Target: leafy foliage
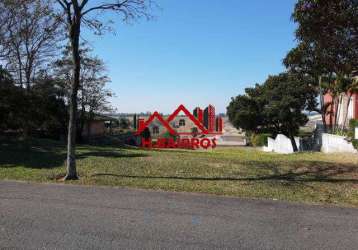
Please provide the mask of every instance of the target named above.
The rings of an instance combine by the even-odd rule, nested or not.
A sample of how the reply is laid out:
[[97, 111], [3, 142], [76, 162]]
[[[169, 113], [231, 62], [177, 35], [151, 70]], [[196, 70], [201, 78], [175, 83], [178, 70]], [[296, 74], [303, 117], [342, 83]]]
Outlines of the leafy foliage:
[[358, 139], [355, 139], [355, 128], [358, 127], [358, 119], [351, 119], [349, 123], [349, 127], [348, 136], [352, 141], [353, 146], [357, 149], [358, 149]]
[[0, 97], [1, 95], [0, 102], [0, 131], [5, 130], [10, 128], [17, 129], [19, 126], [19, 118], [21, 111], [21, 103], [24, 99], [24, 94], [20, 89], [16, 87], [13, 80], [8, 72], [0, 67]]
[[22, 130], [26, 127], [29, 130], [30, 134], [35, 133], [45, 134], [49, 137], [58, 138], [65, 133], [67, 119], [67, 109], [64, 98], [64, 93], [61, 87], [63, 84], [50, 78], [39, 78], [35, 80], [32, 88], [28, 90], [15, 85], [15, 83], [5, 70], [0, 70], [0, 96], [3, 96], [0, 100], [0, 131], [15, 130]]
[[319, 65], [322, 65], [326, 71], [335, 73], [338, 75], [349, 75], [354, 70], [358, 68], [358, 63], [356, 59], [358, 56], [358, 5], [356, 1], [350, 0], [299, 0], [295, 7], [294, 12], [292, 16], [294, 20], [298, 25], [296, 32], [296, 37], [308, 48], [310, 48], [314, 55], [320, 58]]
[[268, 137], [270, 137], [273, 135], [265, 133], [260, 133], [262, 134], [252, 134], [250, 138], [250, 143], [251, 141], [252, 146], [257, 147], [267, 146], [267, 141]]
[[145, 139], [146, 140], [150, 139], [151, 137], [151, 133], [148, 127], [146, 127], [141, 133], [141, 137]]
[[122, 129], [128, 129], [130, 126], [130, 122], [129, 120], [125, 118], [121, 118], [119, 121], [119, 127]]
[[276, 76], [270, 76], [263, 85], [257, 85], [253, 88], [249, 88], [245, 90], [246, 94], [233, 98], [227, 109], [229, 119], [236, 128], [240, 128], [255, 133], [263, 133], [268, 132], [274, 135], [281, 133], [289, 137], [294, 145], [293, 137], [299, 132], [299, 127], [305, 124], [308, 120], [303, 111], [308, 110], [310, 111], [315, 109], [317, 105], [316, 97], [317, 93], [313, 87], [312, 82], [312, 78], [287, 73], [283, 73]]
[[260, 129], [263, 130], [264, 121], [263, 112], [263, 108], [265, 104], [265, 100], [262, 98], [260, 98], [262, 90], [262, 86], [257, 84], [254, 88], [245, 88], [246, 95], [240, 95], [232, 99], [227, 109], [227, 114], [229, 119], [236, 128], [240, 128], [247, 131], [258, 132]]
[[[337, 121], [338, 112], [333, 112], [337, 107], [342, 94], [352, 91], [354, 82], [352, 76], [352, 72], [358, 68], [358, 2], [355, 0], [300, 0], [296, 3], [292, 18], [297, 24], [296, 37], [298, 41], [298, 45], [289, 52], [283, 62], [291, 72], [300, 74], [309, 75], [315, 79], [317, 88], [320, 94], [320, 101], [321, 105], [320, 109], [316, 111], [322, 114], [324, 125], [326, 113], [331, 116], [331, 121]], [[334, 100], [330, 103], [324, 103], [323, 97], [326, 93], [330, 93]], [[337, 130], [337, 125], [333, 123], [333, 129]], [[344, 108], [348, 109], [348, 105]]]
[[[82, 135], [85, 125], [92, 121], [94, 118], [95, 114], [112, 111], [113, 109], [108, 102], [108, 98], [114, 96], [114, 93], [105, 87], [110, 80], [106, 73], [106, 69], [103, 61], [96, 56], [91, 55], [92, 50], [83, 43], [80, 50], [81, 62], [82, 63], [80, 73], [81, 73], [79, 89], [78, 90], [78, 105], [80, 110], [79, 117], [77, 124], [77, 140], [83, 140]], [[53, 64], [53, 72], [56, 77], [65, 83], [65, 90], [68, 99], [70, 95], [71, 83], [73, 80], [73, 75], [71, 70], [73, 66], [73, 61], [70, 54], [70, 47], [66, 46], [63, 51], [60, 59], [56, 60]]]

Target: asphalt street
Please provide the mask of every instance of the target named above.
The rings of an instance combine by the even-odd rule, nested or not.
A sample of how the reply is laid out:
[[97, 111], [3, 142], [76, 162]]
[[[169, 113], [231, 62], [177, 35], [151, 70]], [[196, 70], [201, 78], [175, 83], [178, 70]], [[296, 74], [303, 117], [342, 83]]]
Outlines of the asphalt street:
[[105, 187], [96, 187], [54, 184], [30, 184], [18, 182], [0, 181], [0, 248], [40, 249], [358, 249], [358, 209], [306, 205], [275, 201], [242, 199], [209, 195], [165, 192]]

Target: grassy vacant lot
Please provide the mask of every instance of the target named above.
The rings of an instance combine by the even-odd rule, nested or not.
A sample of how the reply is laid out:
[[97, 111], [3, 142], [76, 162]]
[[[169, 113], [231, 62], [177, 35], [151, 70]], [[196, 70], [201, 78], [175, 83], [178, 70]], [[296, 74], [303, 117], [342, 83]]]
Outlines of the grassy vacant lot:
[[[213, 151], [167, 150], [153, 151], [134, 149], [126, 149], [113, 146], [95, 146], [83, 145], [78, 147], [78, 168], [80, 179], [76, 184], [88, 184], [122, 186], [178, 191], [202, 192], [206, 193], [256, 198], [265, 198], [314, 203], [327, 203], [358, 207], [358, 155], [348, 154], [337, 154], [327, 155], [320, 153], [301, 153], [293, 155], [281, 155], [261, 152], [250, 148], [233, 148], [217, 149]], [[56, 182], [58, 178], [64, 174], [65, 146], [56, 142], [45, 140], [36, 140], [32, 142], [6, 141], [2, 140], [0, 144], [0, 179], [6, 179], [42, 182]]]

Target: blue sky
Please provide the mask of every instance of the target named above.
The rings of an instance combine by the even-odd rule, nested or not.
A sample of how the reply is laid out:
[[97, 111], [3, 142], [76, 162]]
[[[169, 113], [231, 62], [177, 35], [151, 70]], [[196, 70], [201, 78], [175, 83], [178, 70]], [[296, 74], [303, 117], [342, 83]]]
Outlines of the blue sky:
[[157, 110], [164, 113], [170, 113], [181, 103], [191, 109], [197, 106], [203, 107], [210, 103], [216, 106], [217, 112], [225, 112], [231, 97], [243, 93], [244, 89], [258, 82], [263, 82], [269, 74], [275, 74], [284, 70], [282, 59], [285, 55], [295, 44], [294, 35], [295, 25], [290, 18], [294, 6], [295, 0], [252, 0], [248, 1], [240, 0], [215, 1], [211, 0], [156, 0], [161, 9], [154, 12], [156, 19], [148, 22], [143, 20], [131, 25], [122, 24], [119, 18], [113, 16], [115, 23], [116, 34], [107, 34], [100, 37], [84, 32], [83, 37], [88, 40], [93, 47], [95, 53], [105, 61], [112, 81], [108, 86], [118, 95], [110, 101], [118, 112], [144, 112]]

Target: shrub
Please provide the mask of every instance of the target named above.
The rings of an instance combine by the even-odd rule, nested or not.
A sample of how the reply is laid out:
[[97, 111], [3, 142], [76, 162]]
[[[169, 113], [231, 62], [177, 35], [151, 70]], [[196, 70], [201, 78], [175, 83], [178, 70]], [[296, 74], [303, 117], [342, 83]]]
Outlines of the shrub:
[[358, 150], [358, 140], [356, 139], [355, 138], [352, 142], [352, 144], [354, 147], [354, 148]]
[[129, 120], [125, 118], [121, 118], [119, 121], [119, 127], [122, 129], [128, 129], [130, 126], [130, 122]]
[[143, 137], [146, 141], [147, 140], [151, 138], [151, 134], [149, 129], [147, 126], [141, 133], [142, 139]]
[[177, 136], [170, 134], [168, 131], [166, 132], [160, 137], [168, 139], [173, 138], [175, 141], [177, 138]]
[[355, 138], [355, 128], [358, 127], [358, 119], [351, 119], [349, 123], [349, 128], [348, 135], [349, 137], [352, 141], [353, 146], [357, 149], [358, 149], [358, 140], [353, 138]]
[[313, 135], [313, 131], [300, 129], [297, 136], [303, 138], [312, 137]]
[[350, 138], [354, 138], [355, 128], [358, 127], [358, 119], [351, 119], [349, 122], [349, 128], [348, 135]]
[[335, 135], [342, 136], [348, 136], [349, 138], [349, 132], [345, 130], [340, 129], [333, 131], [334, 136]]
[[252, 134], [250, 140], [252, 145], [255, 147], [267, 146], [267, 138], [272, 136], [271, 134], [267, 134], [264, 133], [260, 134]]

